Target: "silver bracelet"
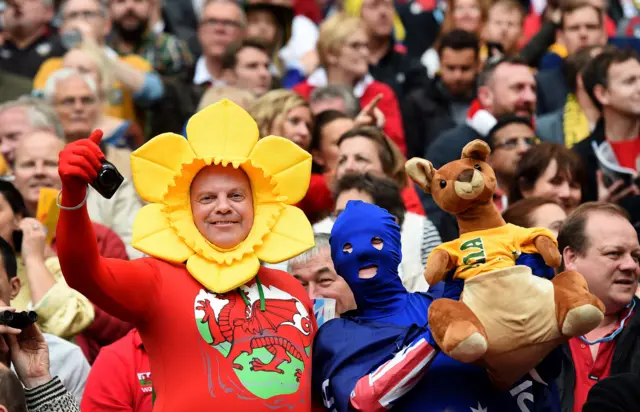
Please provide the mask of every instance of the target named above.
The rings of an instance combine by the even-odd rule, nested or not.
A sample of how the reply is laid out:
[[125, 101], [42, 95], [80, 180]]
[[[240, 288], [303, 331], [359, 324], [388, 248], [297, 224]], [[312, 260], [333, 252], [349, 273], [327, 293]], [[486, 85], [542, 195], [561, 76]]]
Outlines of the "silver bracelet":
[[60, 190], [56, 198], [56, 204], [61, 210], [72, 211], [77, 210], [84, 206], [88, 198], [89, 191], [87, 187], [87, 189], [86, 194], [84, 200], [79, 204], [75, 206], [71, 207], [62, 206], [61, 204], [60, 197], [62, 193], [62, 190]]

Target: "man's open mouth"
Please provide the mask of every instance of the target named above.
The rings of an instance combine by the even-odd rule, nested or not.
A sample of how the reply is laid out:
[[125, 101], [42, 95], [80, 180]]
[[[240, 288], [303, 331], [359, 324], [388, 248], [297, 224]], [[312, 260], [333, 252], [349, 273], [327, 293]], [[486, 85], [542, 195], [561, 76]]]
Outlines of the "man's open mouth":
[[362, 267], [359, 271], [359, 278], [363, 279], [367, 279], [372, 278], [377, 274], [378, 266], [376, 265], [369, 265]]
[[240, 222], [234, 221], [217, 221], [215, 222], [210, 222], [210, 224], [220, 227], [226, 226], [230, 226], [238, 223]]
[[624, 278], [622, 279], [618, 279], [614, 281], [614, 284], [627, 285], [633, 285], [638, 283], [633, 279], [629, 278]]

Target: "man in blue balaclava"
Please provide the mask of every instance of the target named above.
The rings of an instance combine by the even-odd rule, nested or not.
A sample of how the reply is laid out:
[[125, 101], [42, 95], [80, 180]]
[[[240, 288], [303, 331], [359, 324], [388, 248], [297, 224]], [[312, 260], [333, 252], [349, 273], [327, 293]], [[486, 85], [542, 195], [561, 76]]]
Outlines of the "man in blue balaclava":
[[432, 338], [427, 323], [428, 309], [433, 298], [430, 294], [410, 293], [403, 287], [397, 271], [401, 258], [400, 229], [392, 215], [377, 206], [359, 201], [350, 201], [335, 223], [331, 235], [331, 254], [337, 273], [342, 276], [352, 289], [357, 305], [356, 309], [324, 324], [317, 333], [313, 352], [313, 396], [321, 397], [326, 410], [344, 412], [349, 410], [382, 411], [391, 408], [402, 411], [451, 412], [485, 411], [514, 412], [559, 411], [559, 401], [554, 385], [543, 382], [552, 382], [559, 372], [560, 362], [555, 353], [546, 358], [532, 374], [519, 380], [509, 392], [499, 392], [491, 386], [487, 373], [482, 367], [458, 362], [440, 352]]

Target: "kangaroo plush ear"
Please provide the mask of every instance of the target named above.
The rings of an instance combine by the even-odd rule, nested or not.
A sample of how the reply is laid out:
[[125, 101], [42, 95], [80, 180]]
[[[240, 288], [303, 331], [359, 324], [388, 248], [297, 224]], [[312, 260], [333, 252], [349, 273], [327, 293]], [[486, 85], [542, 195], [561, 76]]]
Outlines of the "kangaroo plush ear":
[[410, 178], [423, 189], [427, 193], [431, 193], [431, 182], [435, 173], [435, 170], [429, 161], [419, 158], [413, 158], [405, 163], [405, 169]]
[[488, 144], [482, 140], [476, 139], [466, 145], [463, 149], [461, 159], [469, 158], [477, 160], [486, 161], [487, 158], [491, 151]]

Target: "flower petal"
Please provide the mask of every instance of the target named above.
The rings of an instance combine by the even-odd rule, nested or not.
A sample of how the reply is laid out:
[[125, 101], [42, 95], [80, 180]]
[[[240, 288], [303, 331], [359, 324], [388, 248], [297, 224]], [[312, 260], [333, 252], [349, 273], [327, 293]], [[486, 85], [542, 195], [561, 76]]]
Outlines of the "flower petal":
[[189, 143], [198, 157], [216, 159], [216, 163], [221, 160], [225, 166], [230, 162], [240, 162], [246, 160], [259, 138], [259, 133], [257, 125], [253, 118], [242, 108], [229, 100], [225, 99], [219, 102], [209, 106], [192, 116], [189, 121], [186, 128]]
[[260, 267], [259, 261], [254, 255], [250, 255], [230, 266], [220, 265], [204, 258], [199, 255], [194, 255], [187, 261], [187, 269], [194, 278], [209, 290], [216, 293], [225, 293], [238, 287], [244, 284], [255, 277]]
[[256, 251], [258, 258], [263, 261], [269, 263], [278, 263], [298, 255], [314, 246], [314, 236], [311, 224], [303, 213], [299, 208], [292, 206], [285, 206], [280, 215], [279, 219], [272, 229], [270, 234], [264, 239], [263, 243]]
[[286, 204], [295, 204], [304, 198], [308, 189], [311, 175], [312, 158], [310, 154], [289, 140], [281, 137], [273, 136], [268, 136], [258, 141], [250, 155], [250, 159], [253, 166], [263, 169], [266, 175], [272, 178], [276, 183], [276, 189], [279, 195], [287, 196]]
[[168, 186], [172, 183], [175, 176], [179, 174], [183, 163], [191, 163], [195, 154], [184, 137], [171, 133], [166, 133], [157, 136], [139, 148], [131, 154], [131, 163], [134, 185], [141, 197], [148, 202], [157, 203], [161, 202]]
[[143, 207], [138, 213], [134, 221], [132, 239], [132, 246], [146, 254], [172, 262], [177, 263], [182, 263], [191, 257], [195, 253], [178, 236], [170, 226], [168, 218], [164, 212], [162, 204], [150, 204]]

